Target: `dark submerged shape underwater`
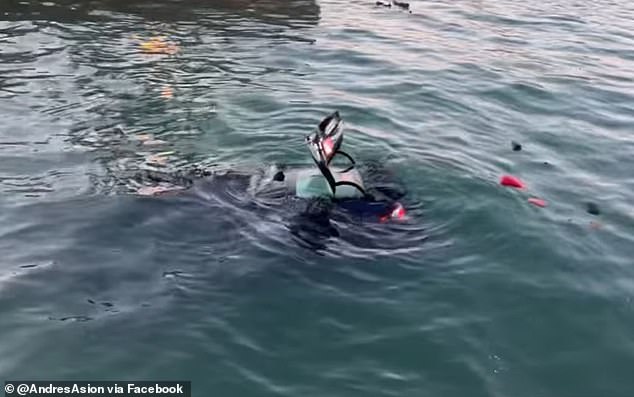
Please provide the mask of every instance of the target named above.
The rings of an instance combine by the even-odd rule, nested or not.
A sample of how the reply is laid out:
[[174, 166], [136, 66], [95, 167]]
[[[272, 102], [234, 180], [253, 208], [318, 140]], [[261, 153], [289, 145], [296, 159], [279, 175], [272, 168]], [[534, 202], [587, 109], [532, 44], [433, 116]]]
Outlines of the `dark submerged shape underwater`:
[[[194, 189], [208, 189], [223, 184], [234, 185], [243, 178], [244, 188], [252, 193], [255, 199], [293, 198], [309, 202], [309, 208], [313, 208], [316, 202], [328, 203], [343, 209], [365, 221], [373, 221], [386, 222], [393, 219], [402, 219], [405, 215], [405, 209], [398, 200], [404, 196], [404, 189], [397, 187], [396, 177], [386, 169], [376, 164], [368, 168], [375, 174], [374, 184], [366, 187], [361, 173], [356, 167], [356, 163], [352, 156], [341, 150], [343, 139], [343, 123], [338, 111], [322, 120], [315, 132], [305, 138], [316, 167], [292, 167], [288, 165], [278, 166], [259, 175], [242, 175], [238, 172], [215, 173], [202, 183], [192, 182]], [[333, 161], [337, 155], [344, 157], [350, 162], [345, 167], [335, 166]], [[221, 182], [222, 179], [234, 179], [225, 181]]]
[[[405, 195], [405, 190], [396, 176], [381, 163], [373, 162], [358, 165], [352, 157], [341, 149], [343, 138], [343, 122], [339, 113], [335, 112], [321, 121], [315, 132], [306, 137], [306, 143], [316, 166], [304, 166], [281, 165], [254, 170], [197, 170], [191, 175], [177, 177], [152, 174], [145, 175], [154, 181], [165, 182], [187, 188], [181, 195], [193, 197], [196, 201], [221, 203], [233, 209], [265, 214], [278, 211], [290, 222], [289, 231], [312, 245], [320, 237], [340, 236], [330, 220], [337, 219], [347, 223], [377, 224], [397, 222], [405, 219], [405, 207], [399, 202]], [[335, 165], [335, 158], [344, 158], [346, 162], [345, 166]]]

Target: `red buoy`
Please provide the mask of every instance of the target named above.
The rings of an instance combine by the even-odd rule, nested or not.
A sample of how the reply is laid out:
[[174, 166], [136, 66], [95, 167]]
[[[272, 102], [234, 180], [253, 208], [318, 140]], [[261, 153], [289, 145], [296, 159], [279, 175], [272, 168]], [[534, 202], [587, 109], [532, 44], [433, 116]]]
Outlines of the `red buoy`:
[[525, 184], [518, 178], [510, 175], [505, 175], [501, 177], [500, 182], [501, 185], [506, 186], [522, 189], [525, 188]]

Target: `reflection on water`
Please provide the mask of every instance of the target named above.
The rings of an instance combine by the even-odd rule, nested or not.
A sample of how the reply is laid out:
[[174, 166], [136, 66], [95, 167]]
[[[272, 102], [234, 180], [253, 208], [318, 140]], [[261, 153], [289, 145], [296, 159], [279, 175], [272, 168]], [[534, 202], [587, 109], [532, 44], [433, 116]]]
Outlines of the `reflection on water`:
[[76, 23], [92, 21], [106, 21], [112, 17], [139, 18], [146, 22], [195, 22], [199, 24], [205, 20], [205, 15], [214, 14], [221, 14], [230, 21], [242, 19], [256, 19], [265, 23], [291, 26], [314, 25], [319, 21], [319, 7], [314, 0], [257, 1], [251, 0], [134, 0], [88, 0], [84, 1], [64, 0], [51, 1], [33, 0], [4, 0], [2, 7], [5, 19], [14, 20], [47, 20], [65, 23]]
[[[5, 108], [23, 116], [11, 119], [5, 145], [13, 141], [12, 135], [24, 137], [23, 126], [38, 121], [46, 132], [47, 139], [93, 152], [104, 171], [91, 172], [92, 188], [102, 193], [130, 190], [122, 179], [141, 168], [176, 169], [194, 160], [188, 146], [195, 143], [199, 137], [212, 131], [219, 136], [232, 130], [222, 116], [217, 118], [217, 103], [240, 92], [243, 86], [268, 91], [273, 87], [266, 82], [267, 77], [290, 71], [288, 63], [275, 55], [276, 47], [293, 44], [310, 45], [311, 41], [303, 32], [319, 21], [319, 7], [312, 1], [257, 2], [243, 1], [189, 1], [185, 4], [173, 1], [112, 1], [70, 2], [11, 1], [1, 7], [11, 22], [4, 23], [0, 32], [3, 38], [2, 64], [3, 77], [0, 87], [6, 101]], [[201, 160], [216, 160], [208, 147], [198, 151]]]

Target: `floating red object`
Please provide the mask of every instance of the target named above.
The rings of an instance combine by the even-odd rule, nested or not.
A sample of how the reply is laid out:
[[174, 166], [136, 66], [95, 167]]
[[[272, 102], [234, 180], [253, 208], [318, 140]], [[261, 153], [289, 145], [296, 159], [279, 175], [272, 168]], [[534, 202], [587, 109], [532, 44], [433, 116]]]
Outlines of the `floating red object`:
[[513, 187], [521, 189], [525, 188], [525, 184], [518, 178], [510, 175], [505, 175], [501, 177], [500, 182], [501, 185], [506, 186]]
[[405, 210], [403, 206], [399, 203], [398, 203], [396, 207], [392, 212], [392, 218], [402, 219], [405, 215]]
[[547, 205], [546, 201], [542, 199], [534, 197], [532, 197], [528, 199], [528, 202], [539, 207], [546, 207]]
[[383, 223], [387, 222], [393, 219], [401, 220], [405, 218], [406, 212], [405, 208], [403, 207], [401, 203], [396, 203], [396, 204], [391, 212], [391, 213], [386, 214], [379, 217], [379, 222]]

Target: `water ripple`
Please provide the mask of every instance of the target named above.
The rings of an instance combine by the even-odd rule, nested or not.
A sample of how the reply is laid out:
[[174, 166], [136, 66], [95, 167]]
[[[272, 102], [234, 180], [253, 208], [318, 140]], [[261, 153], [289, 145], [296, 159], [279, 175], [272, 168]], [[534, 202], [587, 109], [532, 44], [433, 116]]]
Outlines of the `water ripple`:
[[[632, 172], [634, 111], [632, 5], [624, 1], [546, 1], [540, 2], [412, 1], [409, 10], [376, 6], [372, 1], [124, 0], [4, 2], [0, 9], [0, 218], [0, 308], [3, 314], [0, 372], [15, 378], [45, 373], [54, 378], [192, 378], [196, 395], [328, 394], [345, 395], [625, 395], [632, 390], [631, 373], [634, 342], [631, 337], [634, 178]], [[302, 139], [322, 117], [337, 108], [346, 122], [345, 148], [363, 164], [378, 162], [395, 169], [407, 188], [408, 220], [394, 225], [360, 222], [341, 210], [329, 209], [312, 217], [302, 200], [253, 196], [250, 187], [273, 164], [310, 164]], [[180, 177], [197, 168], [242, 175], [217, 185], [210, 177], [202, 188], [145, 198], [137, 193], [171, 190]], [[520, 191], [499, 187], [499, 176], [508, 173], [521, 177], [529, 187]], [[528, 197], [545, 198], [547, 208], [530, 206]], [[588, 201], [600, 208], [600, 214], [589, 214]], [[521, 142], [523, 150], [513, 152], [510, 141]]]

